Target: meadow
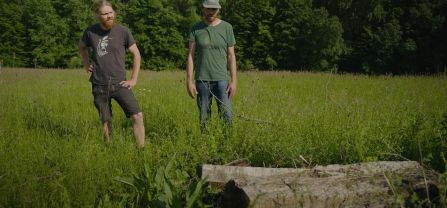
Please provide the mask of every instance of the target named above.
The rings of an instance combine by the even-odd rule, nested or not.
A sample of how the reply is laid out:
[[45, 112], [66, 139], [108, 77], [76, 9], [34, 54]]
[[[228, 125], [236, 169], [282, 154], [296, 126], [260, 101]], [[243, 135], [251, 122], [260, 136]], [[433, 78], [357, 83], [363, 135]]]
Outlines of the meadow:
[[233, 100], [234, 121], [231, 134], [224, 134], [217, 116], [217, 109], [214, 101], [211, 127], [215, 130], [208, 134], [200, 134], [196, 102], [187, 95], [184, 71], [142, 71], [137, 86], [133, 89], [145, 116], [146, 145], [145, 149], [136, 149], [131, 130], [131, 122], [126, 118], [118, 105], [114, 102], [113, 133], [111, 144], [105, 145], [101, 135], [99, 119], [94, 104], [87, 72], [80, 70], [34, 69], [0, 68], [0, 207], [135, 207], [145, 205], [159, 207], [201, 207], [213, 204], [213, 192], [197, 177], [196, 168], [203, 164], [225, 164], [234, 160], [244, 158], [253, 166], [270, 167], [312, 167], [316, 165], [341, 164], [383, 160], [417, 160], [427, 167], [438, 171], [443, 177], [441, 193], [445, 194], [446, 189], [447, 115], [447, 75], [419, 76], [374, 76], [324, 73], [258, 72], [240, 72], [237, 96]]

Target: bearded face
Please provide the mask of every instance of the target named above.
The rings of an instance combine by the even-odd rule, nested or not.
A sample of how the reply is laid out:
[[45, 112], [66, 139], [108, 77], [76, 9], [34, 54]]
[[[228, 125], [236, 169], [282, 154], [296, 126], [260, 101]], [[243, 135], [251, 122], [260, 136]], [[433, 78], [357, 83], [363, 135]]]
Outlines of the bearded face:
[[202, 11], [205, 19], [208, 23], [212, 23], [213, 22], [217, 19], [219, 11], [219, 9], [215, 8], [202, 8]]
[[108, 6], [104, 6], [100, 8], [98, 12], [98, 17], [99, 21], [103, 28], [109, 30], [113, 27], [115, 18], [115, 13], [112, 7]]

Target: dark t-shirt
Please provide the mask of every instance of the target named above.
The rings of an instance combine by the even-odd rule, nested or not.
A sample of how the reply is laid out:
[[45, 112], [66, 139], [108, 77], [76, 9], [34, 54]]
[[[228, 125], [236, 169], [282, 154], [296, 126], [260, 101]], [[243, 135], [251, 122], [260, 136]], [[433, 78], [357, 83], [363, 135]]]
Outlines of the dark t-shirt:
[[94, 70], [90, 78], [90, 80], [93, 84], [98, 85], [117, 84], [126, 79], [125, 64], [125, 56], [126, 50], [136, 42], [127, 28], [119, 25], [114, 25], [111, 30], [103, 30], [98, 23], [89, 27], [84, 31], [82, 39], [81, 39], [87, 47], [91, 47], [93, 51]]

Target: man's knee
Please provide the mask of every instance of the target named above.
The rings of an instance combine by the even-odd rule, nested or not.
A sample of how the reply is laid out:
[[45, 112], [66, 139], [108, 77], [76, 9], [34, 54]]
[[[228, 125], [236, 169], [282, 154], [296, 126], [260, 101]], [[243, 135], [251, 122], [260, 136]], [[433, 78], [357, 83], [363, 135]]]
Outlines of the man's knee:
[[132, 119], [132, 123], [137, 124], [143, 124], [143, 114], [144, 113], [140, 112], [136, 114], [133, 114], [130, 118]]
[[143, 121], [143, 113], [141, 112], [138, 113], [133, 115], [132, 114], [131, 119], [134, 121]]

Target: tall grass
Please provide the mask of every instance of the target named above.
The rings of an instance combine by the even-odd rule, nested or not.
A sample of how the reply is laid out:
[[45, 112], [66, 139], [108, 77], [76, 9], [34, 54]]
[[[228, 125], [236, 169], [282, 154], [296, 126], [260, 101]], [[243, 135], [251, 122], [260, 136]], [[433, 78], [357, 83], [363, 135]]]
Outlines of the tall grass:
[[[445, 173], [446, 164], [444, 158], [447, 150], [447, 77], [443, 75], [435, 76], [374, 76], [276, 72], [245, 72], [239, 74], [238, 92], [232, 103], [235, 117], [231, 136], [226, 136], [222, 131], [213, 104], [213, 132], [205, 135], [200, 134], [196, 102], [187, 96], [183, 72], [141, 72], [138, 85], [133, 89], [145, 115], [146, 147], [142, 150], [136, 150], [130, 122], [124, 115], [118, 105], [114, 102], [113, 135], [111, 145], [105, 145], [102, 140], [98, 116], [94, 106], [87, 74], [81, 70], [21, 69], [1, 68], [0, 76], [0, 207], [117, 207], [137, 205], [139, 191], [147, 189], [145, 201], [169, 204], [163, 200], [167, 190], [158, 187], [162, 184], [169, 184], [180, 207], [193, 203], [202, 206], [209, 202], [197, 203], [194, 199], [204, 186], [197, 178], [196, 168], [205, 163], [223, 164], [239, 158], [247, 158], [253, 166], [280, 167], [303, 167], [336, 163], [346, 164], [367, 161], [408, 159], [422, 161], [424, 165]], [[131, 178], [144, 180], [147, 185], [136, 190], [131, 186]], [[155, 175], [167, 169], [171, 170], [158, 183]]]

